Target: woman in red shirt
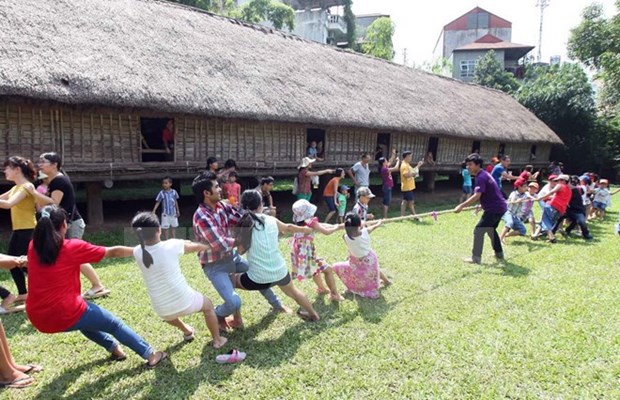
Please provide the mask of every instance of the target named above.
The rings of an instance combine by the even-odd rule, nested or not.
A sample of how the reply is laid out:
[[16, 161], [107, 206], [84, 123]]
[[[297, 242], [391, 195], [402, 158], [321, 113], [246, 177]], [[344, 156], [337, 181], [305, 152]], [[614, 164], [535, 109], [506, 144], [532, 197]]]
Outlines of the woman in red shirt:
[[552, 197], [543, 207], [543, 213], [541, 221], [541, 225], [534, 236], [538, 236], [541, 231], [545, 231], [550, 242], [555, 244], [556, 240], [553, 230], [555, 224], [561, 216], [565, 214], [569, 203], [572, 197], [572, 192], [568, 184], [570, 177], [564, 174], [562, 174], [553, 179], [554, 184], [548, 193], [535, 199], [535, 201], [540, 201]]
[[167, 357], [166, 353], [154, 350], [149, 344], [115, 316], [103, 308], [84, 300], [81, 295], [80, 278], [80, 265], [86, 263], [95, 263], [106, 257], [132, 257], [134, 248], [124, 246], [106, 247], [97, 246], [78, 239], [65, 239], [67, 227], [65, 210], [55, 205], [48, 205], [41, 210], [28, 251], [28, 283], [30, 292], [26, 302], [26, 310], [33, 327], [44, 333], [54, 333], [78, 330], [89, 339], [103, 347], [111, 353], [111, 359], [119, 361], [125, 359], [126, 355], [119, 342], [127, 346], [145, 360], [148, 367], [154, 367]]

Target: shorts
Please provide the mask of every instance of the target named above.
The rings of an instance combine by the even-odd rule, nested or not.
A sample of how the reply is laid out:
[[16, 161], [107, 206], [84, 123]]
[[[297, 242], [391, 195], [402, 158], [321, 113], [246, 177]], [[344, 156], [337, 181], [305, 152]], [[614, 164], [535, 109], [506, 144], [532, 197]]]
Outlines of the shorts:
[[324, 196], [324, 200], [330, 212], [332, 212], [336, 211], [336, 206], [333, 197], [330, 197]]
[[391, 202], [392, 196], [392, 188], [383, 188], [382, 191], [383, 195], [383, 199], [382, 202], [384, 206], [389, 206]]
[[66, 234], [66, 238], [71, 239], [73, 238], [78, 239], [82, 239], [85, 229], [85, 225], [86, 227], [84, 220], [80, 218], [69, 223], [67, 229]]
[[340, 217], [344, 217], [346, 213], [346, 207], [341, 207], [343, 208], [338, 208], [338, 216]]
[[269, 283], [263, 284], [252, 281], [249, 277], [247, 273], [243, 273], [240, 277], [240, 282], [243, 287], [247, 290], [262, 290], [267, 289], [273, 286], [283, 286], [288, 285], [291, 281], [291, 274], [287, 272], [286, 276], [280, 280], [276, 282]]
[[402, 196], [404, 201], [414, 201], [415, 196], [414, 195], [414, 191], [412, 190], [410, 191], [406, 191], [402, 192]]
[[161, 221], [161, 228], [163, 229], [176, 228], [179, 226], [178, 219], [177, 217], [172, 215], [162, 214]]
[[526, 231], [526, 228], [522, 221], [510, 212], [506, 212], [503, 217], [502, 217], [505, 223], [505, 227], [506, 227], [519, 232], [521, 235], [525, 235]]
[[532, 210], [531, 209], [528, 213], [522, 216], [521, 217], [521, 221], [525, 223], [530, 221], [530, 219], [534, 218], [534, 215]]
[[171, 315], [165, 316], [159, 316], [165, 321], [171, 321], [176, 319], [180, 317], [190, 315], [198, 312], [202, 310], [204, 305], [204, 296], [200, 293], [194, 290], [192, 296], [192, 301], [190, 306], [180, 312]]
[[597, 201], [593, 201], [592, 204], [593, 208], [598, 209], [603, 211], [607, 210], [606, 209], [607, 204], [602, 202]]
[[471, 194], [472, 192], [472, 186], [468, 186], [464, 185], [462, 187], [462, 192], [465, 194]]

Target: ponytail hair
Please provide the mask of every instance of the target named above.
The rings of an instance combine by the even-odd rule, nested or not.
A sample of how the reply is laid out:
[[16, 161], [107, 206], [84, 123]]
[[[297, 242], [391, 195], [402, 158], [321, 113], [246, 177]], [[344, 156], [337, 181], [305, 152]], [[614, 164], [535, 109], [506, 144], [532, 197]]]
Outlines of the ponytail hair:
[[34, 182], [36, 178], [36, 173], [33, 162], [29, 159], [19, 156], [10, 156], [4, 163], [4, 167], [10, 166], [12, 168], [19, 168], [23, 176], [30, 182]]
[[38, 221], [34, 229], [32, 238], [33, 248], [42, 265], [53, 265], [57, 259], [64, 240], [64, 236], [61, 232], [62, 227], [66, 220], [67, 216], [65, 211], [56, 205], [49, 205], [42, 208], [37, 215]]
[[354, 240], [353, 234], [356, 233], [361, 225], [361, 218], [356, 213], [350, 212], [345, 215], [345, 219], [344, 224], [346, 233], [350, 240]]
[[237, 224], [235, 231], [235, 241], [237, 245], [243, 247], [246, 251], [251, 247], [252, 233], [254, 228], [259, 229], [264, 229], [264, 222], [254, 213], [259, 209], [262, 202], [262, 196], [257, 190], [247, 190], [242, 193], [240, 202], [242, 208], [243, 214]]
[[145, 240], [151, 240], [156, 238], [157, 232], [160, 227], [160, 224], [157, 216], [153, 212], [138, 212], [132, 220], [131, 225], [139, 241], [142, 252], [142, 261], [146, 268], [148, 268], [154, 263], [152, 256], [145, 248]]

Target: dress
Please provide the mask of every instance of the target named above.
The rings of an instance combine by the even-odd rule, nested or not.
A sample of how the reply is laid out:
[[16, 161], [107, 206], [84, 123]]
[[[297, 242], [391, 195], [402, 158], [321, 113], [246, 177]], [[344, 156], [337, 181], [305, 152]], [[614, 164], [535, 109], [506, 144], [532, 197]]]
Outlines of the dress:
[[[291, 241], [292, 245], [291, 259], [293, 276], [300, 280], [311, 277], [321, 272], [330, 266], [325, 261], [325, 260], [317, 256], [315, 247], [313, 242], [314, 238], [314, 234], [307, 235], [300, 233], [295, 233]], [[312, 227], [319, 222], [318, 218], [315, 217], [305, 222], [306, 226]]]
[[349, 257], [347, 261], [335, 263], [332, 267], [349, 292], [361, 296], [375, 299], [379, 297], [380, 275], [378, 260], [376, 255], [370, 248], [370, 239], [368, 231], [364, 228], [361, 235], [352, 240], [345, 234], [344, 239], [349, 249]]

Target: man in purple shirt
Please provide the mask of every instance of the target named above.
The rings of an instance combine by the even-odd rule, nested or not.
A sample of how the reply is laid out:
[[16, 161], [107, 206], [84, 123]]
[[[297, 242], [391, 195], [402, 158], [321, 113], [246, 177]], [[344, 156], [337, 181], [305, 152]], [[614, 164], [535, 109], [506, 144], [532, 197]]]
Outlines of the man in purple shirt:
[[480, 220], [474, 230], [474, 243], [471, 257], [464, 259], [464, 261], [469, 263], [480, 264], [483, 249], [484, 239], [484, 235], [488, 234], [491, 239], [496, 258], [500, 261], [504, 261], [504, 256], [500, 238], [497, 232], [497, 228], [503, 216], [507, 210], [507, 205], [503, 195], [500, 189], [495, 182], [492, 176], [482, 168], [483, 160], [479, 155], [474, 153], [466, 158], [466, 167], [472, 176], [475, 176], [474, 190], [474, 194], [454, 209], [454, 213], [459, 213], [466, 207], [479, 201], [481, 206], [484, 211]]

